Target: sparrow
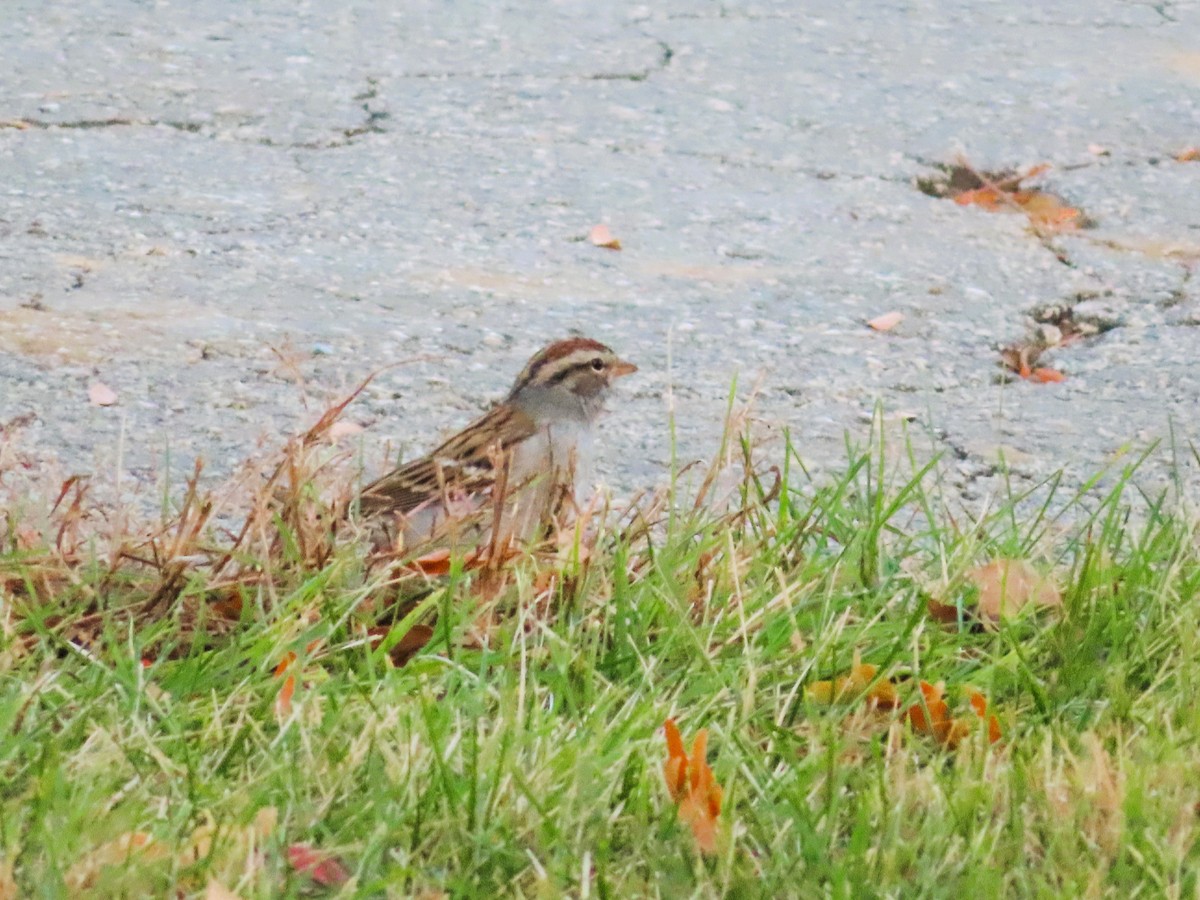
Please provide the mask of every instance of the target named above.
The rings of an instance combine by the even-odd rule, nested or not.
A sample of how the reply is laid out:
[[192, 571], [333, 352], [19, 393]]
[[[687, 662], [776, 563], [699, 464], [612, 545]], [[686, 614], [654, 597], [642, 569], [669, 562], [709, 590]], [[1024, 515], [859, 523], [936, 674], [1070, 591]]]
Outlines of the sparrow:
[[406, 463], [366, 486], [358, 496], [358, 510], [364, 517], [391, 517], [408, 547], [448, 535], [474, 542], [533, 538], [542, 524], [558, 514], [565, 503], [580, 503], [580, 489], [589, 486], [593, 433], [615, 381], [637, 371], [637, 366], [618, 357], [610, 347], [589, 338], [573, 337], [549, 344], [534, 355], [520, 372], [504, 400], [426, 455]]

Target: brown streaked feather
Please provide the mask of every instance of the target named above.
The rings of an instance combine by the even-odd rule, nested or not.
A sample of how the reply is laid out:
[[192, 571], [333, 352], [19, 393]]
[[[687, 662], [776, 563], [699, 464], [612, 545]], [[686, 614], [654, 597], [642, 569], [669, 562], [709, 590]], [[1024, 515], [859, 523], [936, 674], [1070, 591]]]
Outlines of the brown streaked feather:
[[[491, 489], [495, 476], [493, 461], [495, 450], [507, 451], [514, 445], [536, 433], [537, 426], [531, 417], [510, 404], [500, 404], [427, 455], [407, 463], [364, 488], [360, 496], [360, 511], [366, 515], [390, 511], [408, 514], [425, 503], [437, 499], [446, 487], [460, 487], [468, 493], [480, 493]], [[478, 435], [491, 435], [494, 439], [484, 444], [478, 440]]]

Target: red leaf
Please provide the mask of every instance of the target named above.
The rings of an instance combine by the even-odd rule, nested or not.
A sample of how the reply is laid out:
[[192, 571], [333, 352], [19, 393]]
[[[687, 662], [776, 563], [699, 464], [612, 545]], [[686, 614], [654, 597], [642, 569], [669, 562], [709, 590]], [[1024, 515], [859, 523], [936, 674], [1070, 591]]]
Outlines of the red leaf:
[[315, 883], [327, 887], [337, 887], [349, 880], [350, 875], [342, 863], [334, 856], [323, 853], [306, 844], [293, 844], [287, 848], [287, 854], [290, 865], [298, 872], [308, 875]]

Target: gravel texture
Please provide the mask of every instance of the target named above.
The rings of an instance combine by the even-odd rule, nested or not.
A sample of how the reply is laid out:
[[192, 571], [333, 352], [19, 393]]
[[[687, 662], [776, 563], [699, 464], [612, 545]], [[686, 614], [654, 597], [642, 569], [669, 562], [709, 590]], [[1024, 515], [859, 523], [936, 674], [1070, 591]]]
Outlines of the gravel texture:
[[[502, 4], [471, 2], [78, 2], [69, 6], [6, 0], [0, 25], [0, 423], [25, 452], [67, 471], [112, 473], [119, 453], [127, 490], [138, 491], [201, 454], [215, 476], [296, 431], [371, 370], [392, 363], [351, 410], [371, 472], [391, 453], [419, 451], [499, 397], [526, 357], [545, 341], [576, 330], [606, 341], [642, 367], [614, 403], [602, 439], [607, 480], [624, 492], [662, 481], [669, 460], [668, 397], [673, 397], [680, 459], [711, 455], [731, 382], [762, 385], [757, 408], [766, 428], [790, 427], [817, 475], [840, 467], [847, 433], [862, 442], [877, 402], [891, 421], [909, 417], [922, 453], [946, 452], [952, 492], [977, 505], [1006, 483], [995, 463], [1003, 452], [1018, 487], [1066, 466], [1068, 486], [1158, 438], [1197, 439], [1200, 305], [1200, 164], [1172, 158], [1200, 140], [1200, 2], [1063, 2], [1024, 6], [995, 2], [707, 2]], [[981, 170], [1053, 163], [1044, 183], [1095, 221], [1094, 229], [1041, 241], [1018, 215], [988, 213], [922, 194], [915, 182], [962, 155]], [[1062, 384], [1000, 383], [996, 348], [1025, 334], [1031, 310], [1052, 303], [1071, 305], [1109, 330], [1050, 356], [1068, 376]], [[1172, 454], [1161, 450], [1142, 473], [1149, 485], [1166, 484]], [[592, 246], [585, 236], [600, 221], [624, 244], [620, 253]], [[893, 309], [906, 316], [894, 332], [874, 333], [863, 322]], [[116, 390], [116, 406], [89, 405], [91, 381]], [[1182, 477], [1195, 485], [1195, 464], [1184, 459]]]

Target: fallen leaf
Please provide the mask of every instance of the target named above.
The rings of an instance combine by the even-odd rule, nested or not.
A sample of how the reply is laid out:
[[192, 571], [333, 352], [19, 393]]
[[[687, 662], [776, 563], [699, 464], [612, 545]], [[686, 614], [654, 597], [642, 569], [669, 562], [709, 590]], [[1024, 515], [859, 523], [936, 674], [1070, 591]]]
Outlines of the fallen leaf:
[[988, 713], [988, 703], [986, 697], [980, 692], [972, 688], [967, 688], [970, 705], [980, 719], [985, 720], [987, 725], [989, 742], [994, 743], [998, 742], [1002, 736], [1000, 724], [996, 715]]
[[1025, 341], [1027, 342], [1010, 345], [1001, 349], [1000, 353], [1001, 363], [1011, 371], [1023, 378], [1028, 378], [1032, 372], [1032, 368], [1044, 351], [1045, 347]]
[[[959, 621], [959, 607], [954, 604], [946, 604], [931, 598], [927, 600], [927, 611], [933, 620], [942, 624], [957, 624]], [[969, 612], [965, 609], [964, 614]]]
[[1200, 148], [1196, 147], [1188, 147], [1175, 156], [1176, 161], [1183, 162], [1200, 161]]
[[890, 311], [867, 321], [867, 325], [872, 329], [878, 332], [888, 332], [897, 326], [904, 318], [903, 314], [897, 311]]
[[684, 795], [687, 784], [687, 773], [688, 757], [683, 744], [682, 737], [673, 719], [667, 719], [664, 725], [667, 748], [667, 759], [664, 765], [664, 777], [672, 800], [679, 802]]
[[[398, 642], [389, 649], [388, 654], [394, 666], [398, 668], [404, 666], [413, 656], [427, 645], [434, 635], [433, 629], [429, 626], [422, 624], [414, 624]], [[375, 626], [368, 630], [372, 649], [377, 648], [385, 639], [391, 630], [390, 626]]]
[[363, 426], [353, 422], [345, 420], [339, 420], [331, 425], [327, 433], [331, 440], [335, 441], [340, 438], [356, 435], [361, 433], [365, 430]]
[[451, 553], [449, 549], [439, 549], [423, 555], [412, 560], [405, 567], [430, 577], [439, 577], [448, 575], [451, 568]]
[[894, 709], [900, 704], [896, 687], [891, 681], [884, 679], [876, 680], [878, 666], [861, 663], [856, 660], [847, 675], [841, 676], [831, 681], [817, 681], [806, 687], [805, 694], [816, 703], [829, 704], [862, 696], [868, 704], [880, 709]]
[[1026, 377], [1031, 380], [1041, 383], [1059, 383], [1064, 381], [1066, 377], [1064, 373], [1057, 369], [1046, 367], [1038, 367], [1031, 370]]
[[922, 696], [922, 701], [909, 707], [907, 717], [912, 728], [916, 732], [931, 735], [941, 744], [953, 748], [965, 735], [964, 730], [970, 730], [967, 726], [958, 724], [950, 715], [948, 706], [944, 699], [944, 686], [940, 683], [935, 685], [925, 681], [920, 681], [919, 685]]
[[991, 212], [1008, 211], [1022, 211], [1035, 229], [1041, 232], [1057, 232], [1074, 231], [1083, 226], [1084, 220], [1081, 211], [1068, 205], [1060, 198], [1051, 193], [1034, 189], [1020, 189], [1021, 184], [1049, 170], [1049, 164], [1039, 164], [1020, 174], [978, 172], [964, 163], [951, 175], [950, 186], [941, 196], [951, 196], [957, 204], [975, 206]]
[[319, 885], [326, 887], [337, 887], [349, 880], [350, 874], [342, 863], [333, 855], [320, 852], [306, 844], [293, 844], [286, 849], [288, 860], [294, 870], [306, 875]]
[[1062, 607], [1061, 595], [1051, 580], [1037, 571], [1029, 562], [1018, 559], [999, 559], [974, 568], [967, 573], [967, 578], [979, 591], [976, 611], [981, 618], [992, 623], [1015, 616], [1027, 607], [1048, 608]]
[[115, 391], [103, 383], [98, 381], [93, 381], [88, 388], [88, 393], [89, 401], [92, 405], [104, 407], [113, 405], [118, 402], [118, 397]]
[[608, 226], [604, 224], [598, 224], [593, 226], [589, 233], [589, 241], [594, 245], [598, 247], [614, 250], [621, 250], [621, 241], [613, 236]]
[[1102, 145], [1092, 143], [1087, 146], [1088, 153], [1097, 156], [1107, 156], [1111, 155], [1111, 151]]
[[294, 675], [289, 674], [285, 679], [276, 697], [275, 704], [275, 711], [278, 718], [282, 719], [290, 715], [295, 688], [296, 681]]
[[716, 825], [721, 809], [723, 792], [706, 760], [707, 732], [704, 728], [697, 732], [690, 756], [685, 751], [682, 738], [673, 719], [667, 719], [664, 725], [667, 745], [667, 758], [663, 770], [669, 794], [678, 805], [678, 818], [690, 828], [701, 852], [712, 855], [716, 850]]
[[296, 683], [295, 676], [290, 670], [297, 658], [296, 652], [288, 651], [275, 669], [273, 675], [277, 678], [286, 676], [275, 700], [275, 711], [277, 718], [282, 719], [290, 715]]
[[1062, 232], [1079, 230], [1083, 217], [1079, 209], [1066, 205], [1059, 197], [1039, 191], [1020, 191], [1012, 195], [1014, 200], [1026, 214], [1035, 228], [1044, 231], [1053, 231]]
[[985, 187], [962, 192], [954, 197], [955, 202], [960, 205], [974, 205], [990, 211], [996, 211], [1006, 204], [1003, 198], [1004, 192], [992, 187]]

